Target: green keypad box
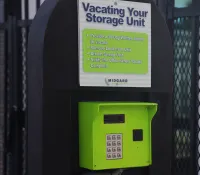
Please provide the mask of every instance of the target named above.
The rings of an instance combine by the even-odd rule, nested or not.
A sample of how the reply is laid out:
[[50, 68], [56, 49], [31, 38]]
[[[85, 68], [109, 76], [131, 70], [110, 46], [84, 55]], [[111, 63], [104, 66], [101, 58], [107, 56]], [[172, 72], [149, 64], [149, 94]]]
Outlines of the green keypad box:
[[143, 167], [148, 166], [152, 164], [151, 137], [151, 122], [154, 115], [156, 114], [158, 105], [156, 103], [116, 102], [80, 102], [79, 105], [79, 158], [80, 162], [79, 163], [81, 168], [85, 168], [91, 170], [100, 170], [120, 168]]

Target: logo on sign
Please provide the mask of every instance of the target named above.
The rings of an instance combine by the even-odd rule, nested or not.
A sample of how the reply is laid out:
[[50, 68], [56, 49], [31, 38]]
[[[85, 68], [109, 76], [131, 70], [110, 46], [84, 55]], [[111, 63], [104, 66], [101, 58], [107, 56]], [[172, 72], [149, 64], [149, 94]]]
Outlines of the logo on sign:
[[108, 86], [111, 85], [116, 85], [127, 84], [128, 83], [128, 79], [112, 78], [105, 78], [105, 82]]

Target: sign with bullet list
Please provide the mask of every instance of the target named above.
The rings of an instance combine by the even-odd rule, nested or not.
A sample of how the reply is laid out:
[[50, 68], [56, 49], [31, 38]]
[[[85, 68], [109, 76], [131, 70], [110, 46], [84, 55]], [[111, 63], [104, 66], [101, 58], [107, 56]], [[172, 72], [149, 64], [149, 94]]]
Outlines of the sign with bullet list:
[[[140, 74], [144, 74], [148, 73], [148, 35], [142, 33], [126, 32], [127, 36], [134, 38], [135, 37], [142, 38], [145, 40], [142, 42], [135, 42], [128, 40], [121, 40], [120, 42], [116, 40], [111, 37], [113, 34], [119, 37], [125, 34], [124, 32], [104, 30], [86, 29], [83, 32], [83, 43], [84, 41], [83, 48], [84, 51], [83, 56], [83, 68], [84, 72], [114, 73], [118, 73], [122, 74], [127, 73], [133, 74], [135, 73]], [[140, 60], [132, 59], [132, 53], [133, 49], [135, 57], [140, 57]], [[104, 35], [104, 39], [102, 42], [102, 38], [95, 38], [94, 35]], [[106, 45], [99, 48], [99, 44]], [[143, 52], [140, 52], [142, 48]], [[115, 48], [112, 47], [115, 46]]]
[[80, 86], [100, 86], [109, 87], [107, 86], [116, 87], [151, 87], [151, 3], [142, 3], [126, 1], [110, 0], [78, 0], [79, 34], [79, 82]]
[[106, 137], [106, 158], [107, 160], [122, 159], [122, 134], [107, 134]]

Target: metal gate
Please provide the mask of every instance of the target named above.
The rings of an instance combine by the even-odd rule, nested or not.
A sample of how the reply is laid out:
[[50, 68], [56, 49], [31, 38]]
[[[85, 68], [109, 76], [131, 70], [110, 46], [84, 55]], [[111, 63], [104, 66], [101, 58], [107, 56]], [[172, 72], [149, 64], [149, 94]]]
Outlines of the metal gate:
[[42, 1], [38, 0], [34, 1], [29, 0], [14, 0], [16, 1], [8, 0], [9, 1], [0, 0], [0, 175], [26, 175], [26, 129], [25, 125], [26, 109], [27, 102], [26, 101], [26, 82], [27, 78], [26, 67], [26, 54], [28, 35], [29, 27], [31, 23], [31, 20], [36, 12], [36, 11], [41, 5]]
[[[199, 130], [200, 122], [199, 116], [200, 110], [198, 112], [200, 98], [199, 91], [199, 78], [200, 74], [199, 63], [199, 39], [200, 25], [199, 21], [200, 9], [200, 0], [194, 0], [188, 3], [181, 8], [175, 8], [173, 11], [173, 33], [174, 55], [174, 84], [173, 127], [173, 141], [174, 139], [173, 148], [173, 154], [172, 171], [174, 175], [182, 175], [199, 174], [199, 168], [200, 164], [199, 160], [199, 139], [198, 134], [200, 134]], [[176, 5], [178, 6], [178, 2]]]
[[[5, 0], [0, 0], [0, 175], [26, 175], [26, 129], [25, 125], [26, 109], [27, 104], [26, 99], [27, 94], [26, 89], [27, 72], [26, 67], [26, 51], [29, 27], [32, 19], [36, 11], [43, 2], [39, 0], [8, 0], [5, 4]], [[173, 148], [172, 175], [193, 175], [200, 173], [200, 97], [200, 71], [199, 40], [200, 4], [199, 0], [193, 0], [193, 4], [181, 9], [174, 8], [174, 0], [154, 0], [162, 11], [167, 20], [173, 39], [174, 49], [174, 97], [173, 128]]]

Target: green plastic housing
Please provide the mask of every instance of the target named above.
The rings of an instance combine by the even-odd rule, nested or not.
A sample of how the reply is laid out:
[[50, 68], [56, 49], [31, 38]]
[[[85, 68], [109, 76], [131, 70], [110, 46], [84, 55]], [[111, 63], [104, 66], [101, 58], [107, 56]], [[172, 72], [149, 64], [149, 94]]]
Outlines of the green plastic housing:
[[[141, 167], [148, 166], [152, 164], [151, 138], [151, 122], [153, 117], [157, 111], [157, 104], [155, 103], [116, 102], [80, 102], [79, 105], [79, 161], [80, 167], [85, 168], [91, 170], [99, 170], [121, 168]], [[117, 159], [108, 159], [109, 156], [116, 156], [115, 153], [108, 154], [108, 151], [112, 150], [116, 151], [113, 146], [110, 150], [108, 146], [109, 145], [108, 140], [113, 133], [118, 137], [118, 133], [121, 138], [122, 143], [121, 147], [121, 158]], [[116, 120], [119, 113], [122, 116], [119, 122], [110, 123], [110, 120]], [[121, 142], [114, 143], [113, 141], [110, 143], [117, 144]], [[105, 114], [107, 117], [105, 122]], [[109, 122], [104, 124], [107, 120]], [[119, 153], [116, 155], [120, 157]]]

